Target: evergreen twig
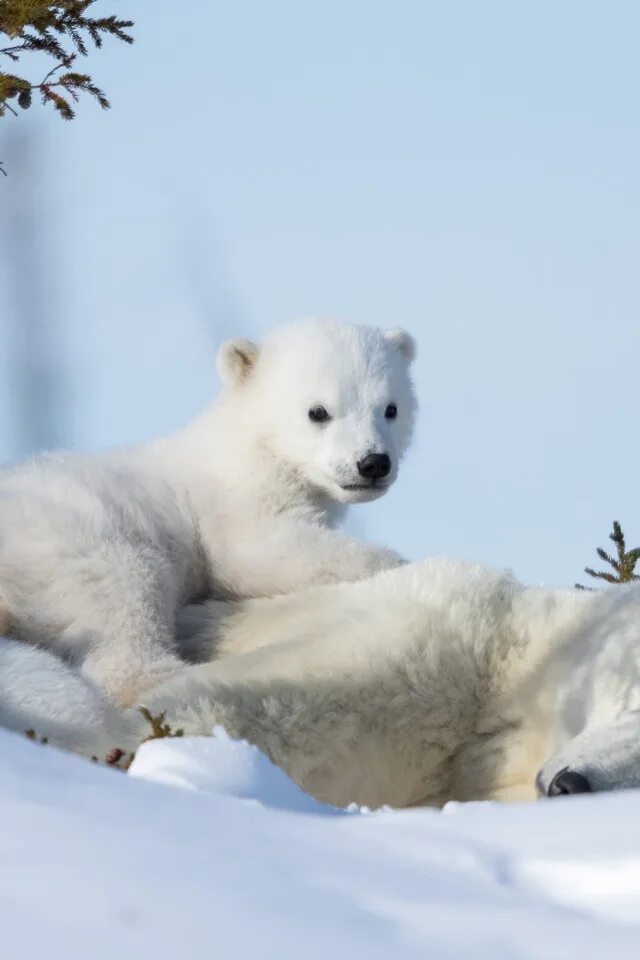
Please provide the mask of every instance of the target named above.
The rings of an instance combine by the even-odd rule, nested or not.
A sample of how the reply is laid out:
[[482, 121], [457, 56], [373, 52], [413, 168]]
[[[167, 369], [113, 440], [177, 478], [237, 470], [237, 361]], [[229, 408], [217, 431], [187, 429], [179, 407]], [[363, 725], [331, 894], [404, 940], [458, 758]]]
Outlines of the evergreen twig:
[[149, 723], [152, 733], [146, 738], [144, 742], [154, 739], [170, 737], [181, 737], [185, 734], [182, 728], [174, 730], [166, 722], [166, 710], [155, 716], [145, 707], [140, 707], [139, 711], [144, 718]]
[[[134, 43], [130, 31], [134, 21], [120, 19], [115, 16], [92, 17], [89, 11], [98, 0], [0, 0], [0, 34], [9, 38], [10, 44], [0, 49], [0, 58], [5, 57], [13, 64], [18, 63], [25, 54], [34, 53], [44, 54], [53, 60], [53, 65], [38, 83], [11, 72], [0, 70], [0, 118], [9, 113], [17, 117], [19, 112], [10, 101], [14, 101], [22, 111], [31, 108], [34, 94], [38, 94], [43, 105], [50, 104], [64, 120], [74, 119], [75, 113], [72, 105], [79, 101], [81, 94], [86, 94], [94, 98], [103, 110], [111, 107], [106, 96], [89, 75], [74, 70], [77, 57], [87, 57], [91, 45], [98, 49], [102, 47], [104, 38], [110, 36], [129, 44]], [[7, 174], [0, 161], [0, 173]]]
[[[640, 559], [640, 547], [627, 551], [625, 538], [619, 522], [614, 521], [612, 533], [608, 536], [616, 547], [616, 558], [613, 557], [600, 547], [596, 551], [599, 558], [611, 567], [613, 573], [606, 570], [597, 571], [590, 567], [585, 567], [585, 573], [595, 579], [601, 580], [609, 584], [626, 583], [640, 581], [640, 576], [635, 571], [636, 565]], [[593, 590], [594, 588], [575, 583], [576, 588], [582, 590]]]

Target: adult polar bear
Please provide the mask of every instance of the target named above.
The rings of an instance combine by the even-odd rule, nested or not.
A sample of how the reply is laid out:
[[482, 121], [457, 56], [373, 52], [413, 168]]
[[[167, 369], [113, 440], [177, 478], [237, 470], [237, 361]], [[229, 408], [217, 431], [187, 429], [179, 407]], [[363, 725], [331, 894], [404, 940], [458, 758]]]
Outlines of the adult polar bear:
[[409, 371], [415, 345], [407, 332], [307, 320], [275, 331], [261, 346], [235, 339], [222, 345], [216, 363], [225, 388], [214, 406], [180, 434], [145, 446], [91, 456], [50, 456], [0, 473], [0, 622], [21, 640], [45, 646], [82, 668], [87, 676], [121, 703], [134, 701], [139, 689], [175, 672], [182, 664], [175, 643], [175, 617], [181, 605], [205, 597], [270, 596], [329, 581], [359, 579], [401, 562], [395, 553], [354, 542], [332, 531], [347, 504], [379, 498], [391, 485], [410, 439], [416, 406]]
[[[439, 805], [450, 799], [533, 799], [537, 793], [552, 795], [640, 786], [640, 587], [617, 587], [595, 593], [522, 587], [507, 575], [451, 561], [429, 561], [381, 573], [367, 581], [320, 586], [287, 596], [234, 603], [214, 603], [187, 614], [191, 627], [198, 621], [200, 650], [220, 659], [184, 670], [146, 695], [141, 704], [187, 734], [209, 734], [216, 724], [261, 748], [303, 788], [319, 799], [341, 806], [353, 801], [370, 806]], [[65, 748], [99, 756], [114, 747], [132, 751], [150, 733], [139, 710], [116, 710], [82, 676], [51, 655], [7, 640], [0, 645], [0, 723], [21, 731], [30, 727]]]

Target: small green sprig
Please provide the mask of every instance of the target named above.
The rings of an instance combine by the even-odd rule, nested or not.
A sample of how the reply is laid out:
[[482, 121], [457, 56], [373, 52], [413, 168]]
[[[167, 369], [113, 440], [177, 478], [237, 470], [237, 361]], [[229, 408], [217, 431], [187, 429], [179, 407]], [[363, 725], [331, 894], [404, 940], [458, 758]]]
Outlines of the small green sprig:
[[[610, 566], [613, 572], [605, 570], [597, 571], [590, 567], [585, 567], [585, 573], [595, 579], [602, 580], [609, 584], [619, 584], [640, 581], [640, 575], [636, 574], [635, 570], [640, 557], [640, 546], [627, 551], [624, 535], [620, 523], [613, 521], [613, 530], [609, 537], [616, 546], [616, 559], [607, 553], [603, 548], [597, 547], [597, 553], [599, 558]], [[593, 588], [576, 583], [576, 588], [583, 590], [593, 590]]]
[[[13, 65], [21, 61], [25, 55], [36, 54], [48, 56], [54, 62], [42, 80], [35, 82], [15, 73], [0, 69], [0, 118], [9, 113], [17, 117], [19, 110], [29, 110], [36, 94], [44, 105], [49, 104], [66, 121], [75, 117], [74, 106], [83, 94], [93, 97], [104, 110], [111, 106], [106, 96], [88, 74], [75, 70], [75, 63], [78, 57], [86, 57], [91, 46], [101, 48], [105, 37], [113, 37], [130, 45], [134, 41], [129, 31], [134, 22], [112, 16], [92, 17], [89, 10], [98, 0], [0, 0], [0, 42], [3, 35], [8, 41], [0, 50], [0, 64], [3, 57]], [[7, 174], [0, 161], [0, 173]]]

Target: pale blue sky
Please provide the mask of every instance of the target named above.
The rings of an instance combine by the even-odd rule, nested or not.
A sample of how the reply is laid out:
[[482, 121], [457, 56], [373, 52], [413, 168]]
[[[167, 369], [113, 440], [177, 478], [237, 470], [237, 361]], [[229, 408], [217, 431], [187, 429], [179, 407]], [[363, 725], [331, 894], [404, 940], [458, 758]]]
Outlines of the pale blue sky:
[[[83, 448], [138, 440], [173, 429], [197, 411], [216, 390], [213, 357], [217, 340], [232, 333], [254, 335], [284, 321], [311, 314], [410, 329], [420, 342], [416, 376], [422, 407], [416, 443], [394, 490], [383, 502], [354, 512], [358, 530], [417, 558], [438, 552], [510, 567], [529, 582], [573, 583], [617, 517], [640, 542], [638, 412], [640, 201], [640, 6], [634, 3], [386, 2], [181, 2], [178, 24], [174, 4], [105, 0], [101, 7], [136, 19], [136, 47], [112, 44], [91, 60], [92, 73], [114, 102], [108, 115], [88, 103], [71, 126], [35, 110], [19, 124], [37, 135], [47, 161], [26, 182], [45, 181], [49, 199], [35, 198], [37, 221], [49, 268], [47, 316], [65, 372], [71, 414], [65, 428], [68, 441]], [[0, 452], [7, 458], [17, 450], [6, 365], [0, 425]], [[7, 269], [0, 276], [0, 338], [14, 315]], [[0, 238], [6, 250], [5, 198], [24, 189], [21, 178], [0, 182]], [[2, 120], [0, 157], [19, 121]]]

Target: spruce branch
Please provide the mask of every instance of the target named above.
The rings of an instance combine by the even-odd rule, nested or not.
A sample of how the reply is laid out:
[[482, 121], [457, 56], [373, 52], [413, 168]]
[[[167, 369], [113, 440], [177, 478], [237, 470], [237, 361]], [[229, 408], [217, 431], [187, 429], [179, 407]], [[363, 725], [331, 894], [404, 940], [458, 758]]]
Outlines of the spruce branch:
[[[612, 532], [609, 537], [616, 547], [617, 560], [599, 546], [596, 551], [599, 558], [611, 567], [614, 573], [604, 570], [597, 571], [590, 567], [585, 567], [585, 572], [593, 578], [612, 584], [626, 583], [640, 581], [640, 575], [636, 574], [635, 569], [640, 557], [640, 547], [627, 551], [625, 538], [620, 523], [614, 520]], [[577, 583], [575, 588], [583, 590], [594, 590]]]
[[140, 707], [139, 711], [151, 728], [151, 734], [146, 738], [144, 742], [154, 739], [170, 737], [175, 737], [179, 738], [184, 735], [184, 731], [180, 729], [173, 730], [166, 721], [166, 710], [155, 716], [145, 707]]
[[[0, 34], [9, 38], [10, 44], [0, 48], [0, 65], [3, 57], [14, 64], [30, 53], [43, 54], [51, 58], [53, 64], [43, 79], [38, 82], [0, 70], [0, 118], [9, 113], [17, 117], [20, 111], [8, 101], [14, 100], [21, 110], [29, 109], [37, 92], [43, 105], [50, 104], [63, 119], [70, 120], [76, 115], [72, 105], [78, 102], [82, 93], [94, 98], [103, 110], [111, 107], [106, 96], [89, 75], [73, 70], [77, 58], [88, 56], [90, 48], [102, 49], [105, 37], [111, 37], [129, 44], [134, 43], [130, 31], [134, 21], [121, 19], [114, 15], [95, 17], [90, 15], [96, 0], [0, 0]], [[0, 173], [7, 174], [0, 161]]]

